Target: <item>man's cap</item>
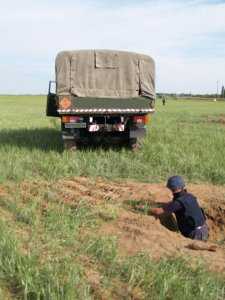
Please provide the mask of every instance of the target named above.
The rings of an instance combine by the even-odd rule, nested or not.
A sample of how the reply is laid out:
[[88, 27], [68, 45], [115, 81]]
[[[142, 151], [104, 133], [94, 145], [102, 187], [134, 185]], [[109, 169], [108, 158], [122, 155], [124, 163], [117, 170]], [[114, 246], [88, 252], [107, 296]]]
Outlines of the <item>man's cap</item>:
[[183, 189], [185, 187], [185, 183], [182, 177], [180, 176], [173, 176], [169, 178], [167, 182], [167, 188], [171, 189], [169, 190]]

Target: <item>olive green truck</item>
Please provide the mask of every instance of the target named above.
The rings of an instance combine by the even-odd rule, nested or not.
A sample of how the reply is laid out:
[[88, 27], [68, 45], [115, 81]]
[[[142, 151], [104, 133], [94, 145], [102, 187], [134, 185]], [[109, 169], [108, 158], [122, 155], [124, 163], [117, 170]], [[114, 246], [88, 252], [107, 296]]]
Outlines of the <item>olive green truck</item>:
[[[62, 137], [65, 149], [76, 149], [77, 145], [84, 143], [105, 141], [104, 142], [109, 144], [114, 142], [125, 141], [134, 149], [138, 148], [139, 140], [145, 136], [146, 132], [146, 126], [148, 122], [150, 114], [154, 112], [155, 96], [155, 65], [153, 60], [150, 56], [134, 53], [122, 51], [104, 50], [79, 50], [75, 51], [64, 51], [59, 53], [56, 58], [55, 67], [56, 78], [54, 82], [50, 81], [47, 99], [47, 108], [46, 112], [47, 116], [58, 117], [61, 119], [61, 123]], [[52, 91], [53, 82], [56, 90]]]

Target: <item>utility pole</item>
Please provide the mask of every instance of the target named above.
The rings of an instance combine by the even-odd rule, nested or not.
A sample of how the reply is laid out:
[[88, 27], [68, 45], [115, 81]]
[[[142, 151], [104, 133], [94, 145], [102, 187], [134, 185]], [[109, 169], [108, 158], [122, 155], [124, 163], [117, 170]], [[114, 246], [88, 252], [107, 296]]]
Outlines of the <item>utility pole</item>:
[[217, 87], [216, 100], [218, 97], [218, 91], [219, 81], [217, 79]]
[[225, 89], [223, 84], [222, 83], [221, 94], [221, 98], [225, 98]]

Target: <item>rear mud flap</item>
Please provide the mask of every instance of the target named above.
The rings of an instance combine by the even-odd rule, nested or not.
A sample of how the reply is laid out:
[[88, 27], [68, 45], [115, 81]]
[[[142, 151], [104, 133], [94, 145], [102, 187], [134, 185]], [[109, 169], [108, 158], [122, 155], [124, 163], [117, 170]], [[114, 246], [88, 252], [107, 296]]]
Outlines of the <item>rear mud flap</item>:
[[144, 138], [146, 134], [146, 129], [144, 128], [136, 128], [138, 129], [130, 130], [129, 135], [130, 138]]
[[74, 129], [70, 131], [62, 131], [62, 139], [65, 140], [76, 140], [80, 138], [80, 131], [75, 129]]

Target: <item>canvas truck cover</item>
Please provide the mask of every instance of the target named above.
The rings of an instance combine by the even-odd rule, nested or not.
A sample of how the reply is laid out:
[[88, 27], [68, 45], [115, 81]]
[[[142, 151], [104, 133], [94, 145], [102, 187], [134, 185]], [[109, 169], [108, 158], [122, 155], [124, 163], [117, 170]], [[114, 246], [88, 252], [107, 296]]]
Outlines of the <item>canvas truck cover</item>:
[[59, 53], [56, 58], [56, 79], [57, 95], [72, 95], [76, 97], [105, 98], [136, 98], [140, 96], [144, 96], [154, 100], [155, 96], [155, 67], [153, 59], [146, 55], [122, 51], [104, 50], [79, 50], [75, 51], [64, 51]]

